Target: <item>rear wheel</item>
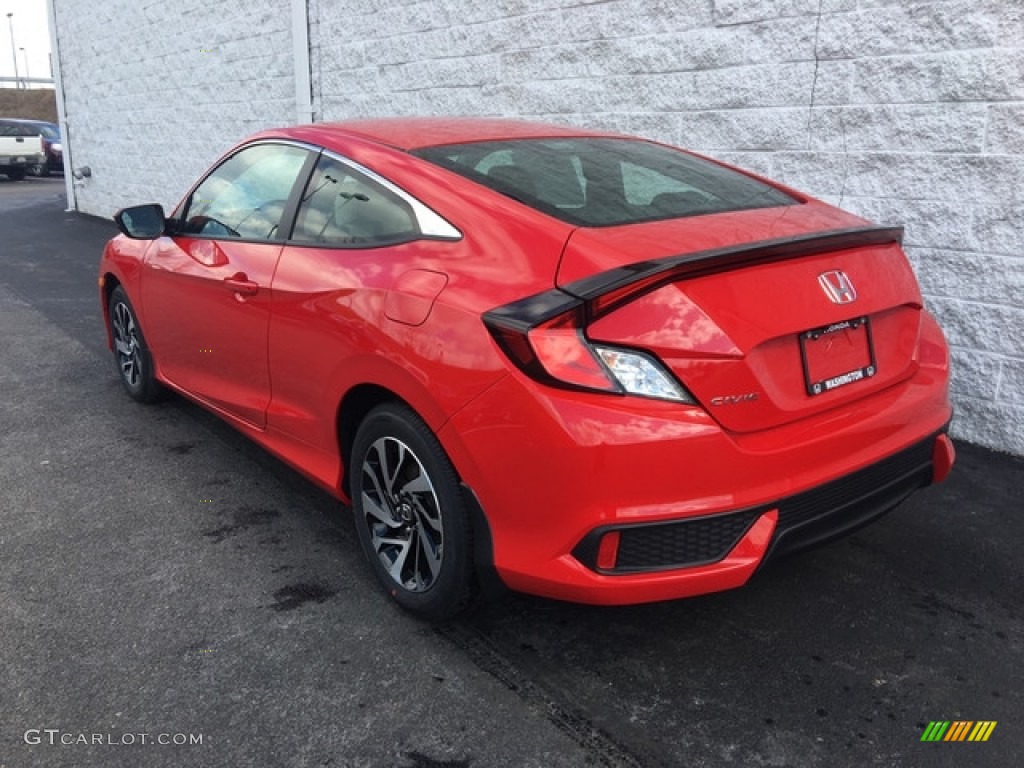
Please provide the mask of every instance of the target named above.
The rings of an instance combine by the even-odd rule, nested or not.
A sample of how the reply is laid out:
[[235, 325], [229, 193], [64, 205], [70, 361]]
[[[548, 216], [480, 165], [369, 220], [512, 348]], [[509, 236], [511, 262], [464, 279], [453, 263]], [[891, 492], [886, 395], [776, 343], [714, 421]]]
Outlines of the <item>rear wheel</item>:
[[138, 402], [150, 403], [159, 399], [163, 390], [155, 378], [151, 356], [148, 350], [139, 322], [125, 291], [119, 285], [111, 294], [109, 304], [109, 315], [114, 347], [113, 351], [122, 384], [129, 395]]
[[394, 403], [375, 407], [362, 422], [356, 434], [352, 454], [352, 496], [355, 521], [361, 545], [379, 582], [402, 607], [428, 620], [450, 619], [470, 605], [475, 592], [472, 558], [472, 527], [455, 469], [431, 430], [411, 409]]
[[20, 181], [25, 179], [26, 173], [26, 168], [12, 168], [4, 171], [11, 181]]

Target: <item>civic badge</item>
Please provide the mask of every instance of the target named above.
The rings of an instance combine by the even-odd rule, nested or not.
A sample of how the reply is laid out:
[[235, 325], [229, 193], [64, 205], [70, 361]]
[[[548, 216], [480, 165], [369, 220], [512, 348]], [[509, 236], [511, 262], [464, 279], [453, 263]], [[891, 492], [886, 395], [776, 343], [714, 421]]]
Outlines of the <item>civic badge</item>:
[[833, 270], [818, 275], [818, 281], [825, 293], [834, 304], [848, 304], [857, 299], [857, 292], [848, 276], [841, 270]]

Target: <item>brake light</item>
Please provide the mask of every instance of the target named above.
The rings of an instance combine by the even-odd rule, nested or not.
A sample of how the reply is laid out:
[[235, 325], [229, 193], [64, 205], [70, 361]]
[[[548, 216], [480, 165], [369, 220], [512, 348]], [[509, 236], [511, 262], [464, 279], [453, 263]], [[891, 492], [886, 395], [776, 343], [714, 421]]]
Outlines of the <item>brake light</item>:
[[607, 371], [595, 357], [592, 349], [587, 343], [580, 329], [572, 327], [563, 328], [543, 326], [528, 331], [528, 339], [544, 369], [553, 379], [581, 387], [616, 392], [621, 390], [612, 380]]
[[593, 346], [585, 336], [585, 325], [592, 312], [587, 304], [556, 289], [485, 313], [484, 323], [507, 356], [525, 373], [535, 379], [551, 385], [621, 394], [629, 394], [695, 404], [695, 400], [655, 357], [642, 351], [616, 347], [603, 343]]

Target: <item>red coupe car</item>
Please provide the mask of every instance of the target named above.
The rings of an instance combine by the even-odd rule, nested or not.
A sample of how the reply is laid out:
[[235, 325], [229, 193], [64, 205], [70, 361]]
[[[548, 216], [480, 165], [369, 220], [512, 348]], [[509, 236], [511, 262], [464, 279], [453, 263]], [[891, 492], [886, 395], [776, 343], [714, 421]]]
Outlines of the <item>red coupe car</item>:
[[616, 604], [672, 599], [741, 586], [768, 560], [846, 533], [891, 509], [916, 490], [944, 478], [952, 466], [947, 347], [901, 248], [902, 230], [877, 226], [773, 182], [669, 146], [635, 138], [528, 122], [474, 119], [393, 119], [303, 126], [263, 132], [230, 149], [167, 216], [158, 204], [127, 208], [114, 216], [122, 232], [104, 250], [98, 283], [109, 339], [124, 387], [135, 400], [151, 402], [167, 387], [202, 404], [352, 506], [362, 547], [385, 590], [402, 606], [426, 618], [450, 618], [496, 585], [564, 600]]

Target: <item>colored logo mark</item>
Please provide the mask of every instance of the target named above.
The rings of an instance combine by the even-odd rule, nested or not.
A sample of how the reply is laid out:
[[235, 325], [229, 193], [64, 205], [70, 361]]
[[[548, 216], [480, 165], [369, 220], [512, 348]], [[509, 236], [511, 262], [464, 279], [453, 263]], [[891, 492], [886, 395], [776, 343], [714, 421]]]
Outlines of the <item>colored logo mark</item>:
[[931, 721], [924, 731], [921, 737], [921, 742], [931, 742], [946, 741], [950, 742], [975, 741], [979, 742], [988, 740], [997, 725], [997, 721]]

